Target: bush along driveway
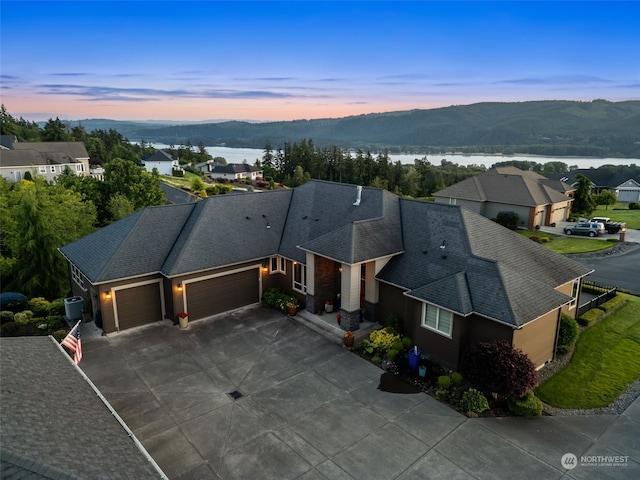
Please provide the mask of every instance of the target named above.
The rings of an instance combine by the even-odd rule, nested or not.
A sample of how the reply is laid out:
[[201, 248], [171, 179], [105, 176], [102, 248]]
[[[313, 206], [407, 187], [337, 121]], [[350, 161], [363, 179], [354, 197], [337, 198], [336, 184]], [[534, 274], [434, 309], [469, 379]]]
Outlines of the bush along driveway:
[[535, 390], [536, 395], [544, 402], [552, 406], [568, 409], [590, 409], [604, 407], [612, 404], [633, 384], [632, 391], [626, 393], [635, 399], [640, 371], [640, 298], [632, 295], [620, 294], [627, 301], [622, 307], [596, 324], [582, 331], [569, 365]]

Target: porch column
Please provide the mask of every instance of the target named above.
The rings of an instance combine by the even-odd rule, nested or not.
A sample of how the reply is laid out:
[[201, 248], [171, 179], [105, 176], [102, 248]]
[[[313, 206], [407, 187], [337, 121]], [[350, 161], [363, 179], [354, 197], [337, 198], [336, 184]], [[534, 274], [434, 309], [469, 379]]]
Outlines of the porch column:
[[341, 283], [341, 328], [346, 331], [349, 330], [358, 330], [360, 326], [360, 296], [361, 268], [360, 264], [342, 264]]
[[379, 290], [377, 281], [375, 280], [375, 276], [378, 270], [377, 267], [377, 262], [367, 262], [365, 268], [365, 300], [364, 304], [365, 312], [365, 319], [372, 322], [376, 322], [376, 309], [379, 299]]
[[316, 308], [314, 306], [315, 300], [315, 254], [306, 251], [306, 310], [311, 313], [315, 313]]

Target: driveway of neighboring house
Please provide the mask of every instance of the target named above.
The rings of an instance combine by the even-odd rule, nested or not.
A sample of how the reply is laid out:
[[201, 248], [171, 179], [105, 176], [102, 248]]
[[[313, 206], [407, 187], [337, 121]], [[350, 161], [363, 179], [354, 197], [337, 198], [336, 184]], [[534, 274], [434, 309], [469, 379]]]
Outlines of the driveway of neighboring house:
[[[389, 393], [378, 389], [382, 370], [344, 349], [340, 344], [275, 311], [256, 306], [194, 322], [183, 330], [169, 322], [146, 326], [106, 337], [91, 322], [82, 326], [84, 357], [80, 365], [170, 479], [298, 479], [302, 480], [341, 479], [457, 479], [520, 478], [524, 479], [573, 478], [640, 478], [640, 398], [621, 415], [520, 418], [467, 418], [424, 393], [404, 394]], [[576, 454], [574, 469], [565, 469], [560, 462], [564, 454]], [[617, 455], [618, 466], [607, 465], [614, 460], [596, 457]]]

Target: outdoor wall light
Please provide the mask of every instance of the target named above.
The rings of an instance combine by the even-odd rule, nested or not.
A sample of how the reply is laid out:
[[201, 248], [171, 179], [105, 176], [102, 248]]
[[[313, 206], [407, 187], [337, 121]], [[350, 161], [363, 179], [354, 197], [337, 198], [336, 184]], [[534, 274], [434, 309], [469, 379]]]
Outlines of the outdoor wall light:
[[183, 290], [183, 288], [182, 284], [179, 284], [177, 287], [177, 291], [180, 292], [184, 291]]
[[109, 291], [105, 293], [105, 298], [107, 299], [111, 299], [112, 297], [111, 291]]

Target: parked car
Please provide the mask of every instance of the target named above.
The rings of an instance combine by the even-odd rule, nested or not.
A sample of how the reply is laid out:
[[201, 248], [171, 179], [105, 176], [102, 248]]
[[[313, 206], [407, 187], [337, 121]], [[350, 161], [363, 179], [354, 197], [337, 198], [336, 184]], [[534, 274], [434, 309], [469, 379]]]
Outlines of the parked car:
[[612, 234], [618, 233], [621, 230], [626, 229], [626, 223], [622, 222], [612, 222], [609, 217], [595, 217], [590, 220], [590, 222], [594, 222], [603, 223], [605, 229], [607, 233]]
[[565, 234], [570, 235], [584, 235], [588, 236], [593, 237], [601, 235], [605, 231], [603, 223], [589, 222], [579, 222], [574, 225], [570, 225], [566, 226], [563, 230]]

